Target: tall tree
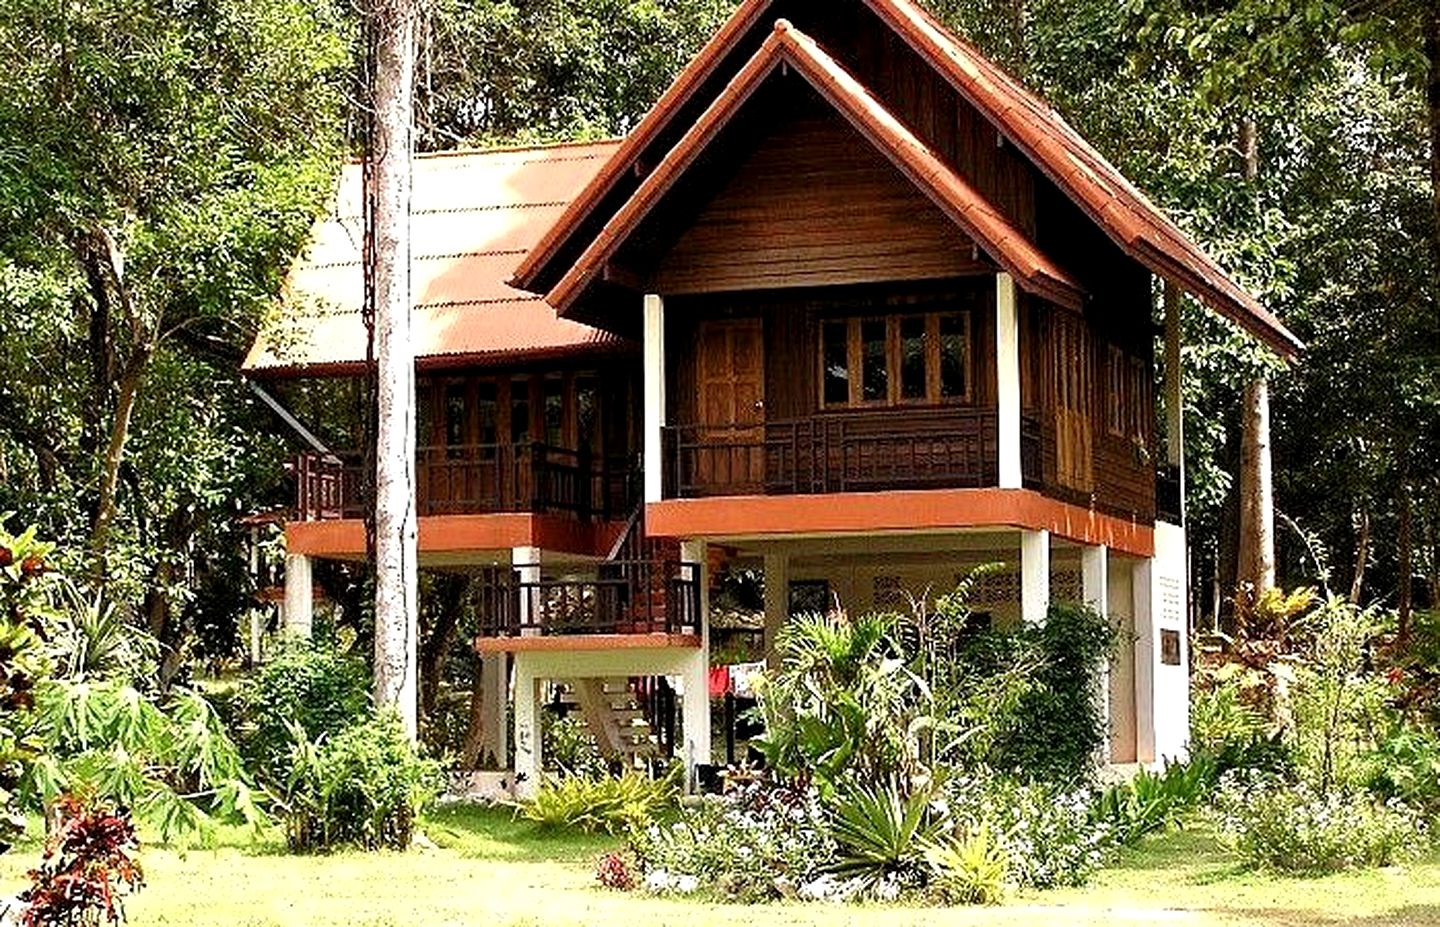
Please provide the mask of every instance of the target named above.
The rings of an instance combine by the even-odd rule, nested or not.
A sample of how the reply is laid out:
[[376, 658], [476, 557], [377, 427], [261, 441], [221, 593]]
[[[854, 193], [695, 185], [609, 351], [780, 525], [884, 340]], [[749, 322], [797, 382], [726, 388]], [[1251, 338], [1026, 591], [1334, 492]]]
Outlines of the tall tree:
[[395, 707], [412, 739], [417, 736], [418, 580], [417, 527], [415, 505], [415, 365], [411, 334], [410, 253], [410, 205], [413, 120], [416, 9], [413, 0], [373, 0], [368, 13], [373, 41], [373, 115], [366, 169], [367, 224], [366, 245], [367, 294], [373, 318], [377, 413], [374, 542], [376, 572], [374, 678], [376, 704]]

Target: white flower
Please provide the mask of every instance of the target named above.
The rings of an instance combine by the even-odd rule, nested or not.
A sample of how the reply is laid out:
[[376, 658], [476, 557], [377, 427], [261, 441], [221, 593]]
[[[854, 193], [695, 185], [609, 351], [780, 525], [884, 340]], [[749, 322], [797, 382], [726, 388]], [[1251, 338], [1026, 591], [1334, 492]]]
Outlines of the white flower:
[[646, 888], [655, 892], [662, 892], [671, 887], [672, 881], [671, 877], [668, 872], [662, 869], [656, 869], [648, 873], [646, 877]]
[[676, 891], [682, 894], [689, 894], [695, 891], [699, 886], [699, 879], [692, 875], [683, 875], [678, 877], [675, 882], [675, 887]]

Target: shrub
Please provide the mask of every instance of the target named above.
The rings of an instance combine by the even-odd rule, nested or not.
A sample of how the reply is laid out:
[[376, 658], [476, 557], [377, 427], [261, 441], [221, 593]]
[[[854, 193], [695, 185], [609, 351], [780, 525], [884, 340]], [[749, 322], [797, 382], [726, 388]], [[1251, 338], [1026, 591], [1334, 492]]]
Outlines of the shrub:
[[593, 778], [581, 776], [547, 778], [534, 797], [520, 805], [520, 815], [544, 827], [576, 829], [589, 833], [621, 834], [643, 827], [673, 812], [678, 800], [678, 780], [684, 769], [678, 766], [663, 779], [654, 779], [630, 770], [618, 777], [602, 776]]
[[1010, 862], [1008, 852], [992, 835], [987, 825], [982, 824], [978, 829], [962, 837], [927, 847], [924, 858], [930, 870], [932, 893], [945, 904], [992, 905], [1003, 902], [1008, 887]]
[[1092, 818], [1107, 828], [1112, 842], [1122, 846], [1134, 845], [1141, 837], [1176, 823], [1183, 814], [1194, 809], [1207, 797], [1217, 778], [1215, 762], [1201, 754], [1187, 763], [1167, 763], [1161, 774], [1142, 769], [1130, 782], [1113, 785], [1099, 794], [1092, 811]]
[[973, 833], [985, 826], [1004, 849], [1009, 859], [1011, 879], [1019, 886], [1038, 888], [1081, 885], [1104, 863], [1113, 841], [1106, 825], [1091, 814], [1094, 793], [1087, 789], [1067, 790], [1059, 786], [1020, 781], [983, 772], [973, 776], [954, 778], [945, 785], [945, 802], [956, 832]]
[[905, 796], [898, 784], [892, 782], [884, 785], [852, 784], [837, 794], [831, 820], [831, 831], [837, 847], [837, 859], [829, 869], [841, 878], [856, 880], [864, 890], [874, 891], [886, 883], [902, 889], [917, 887], [926, 880], [925, 851], [941, 834], [946, 822], [931, 809], [928, 794], [917, 791]]
[[439, 764], [420, 755], [409, 739], [398, 717], [387, 712], [352, 725], [330, 741], [311, 741], [297, 725], [292, 727], [291, 766], [281, 804], [289, 846], [296, 851], [313, 851], [344, 845], [368, 849], [384, 848], [403, 849], [410, 845], [419, 813], [436, 797], [442, 784]]
[[684, 808], [675, 822], [651, 825], [632, 834], [632, 846], [649, 888], [662, 890], [683, 880], [693, 880], [697, 888], [733, 901], [756, 902], [785, 897], [793, 893], [815, 897], [834, 897], [840, 883], [821, 871], [836, 856], [817, 789], [776, 785], [759, 780], [719, 796], [707, 796], [695, 807]]
[[1408, 859], [1422, 843], [1423, 831], [1417, 816], [1399, 802], [1379, 803], [1365, 793], [1338, 793], [1322, 797], [1303, 783], [1289, 783], [1267, 776], [1251, 777], [1228, 776], [1216, 802], [1220, 830], [1246, 867], [1298, 874], [1321, 874], [1352, 868], [1386, 866]]
[[365, 717], [369, 706], [369, 681], [364, 663], [323, 644], [291, 641], [244, 686], [239, 697], [240, 738], [246, 758], [267, 778], [278, 781], [285, 779], [292, 742], [291, 725], [296, 725], [309, 740], [333, 737]]
[[603, 855], [597, 862], [596, 878], [602, 886], [613, 890], [626, 891], [632, 890], [635, 886], [635, 878], [628, 864], [622, 855], [613, 852]]
[[143, 886], [142, 872], [134, 857], [138, 844], [135, 829], [127, 813], [108, 806], [86, 803], [72, 796], [64, 796], [53, 807], [60, 822], [47, 839], [41, 864], [29, 873], [31, 885], [19, 895], [23, 927], [96, 927], [103, 922], [114, 925], [123, 922], [123, 897]]
[[37, 541], [34, 528], [17, 537], [9, 535], [0, 516], [0, 854], [9, 849], [12, 840], [25, 830], [25, 817], [20, 804], [19, 788], [41, 749], [30, 725], [36, 688], [53, 674], [54, 666], [45, 642], [53, 629], [53, 615], [47, 600], [45, 559], [52, 551], [51, 546]]
[[1440, 812], [1440, 738], [1432, 731], [1409, 725], [1397, 724], [1366, 759], [1365, 786], [1371, 794], [1383, 800], [1398, 799], [1410, 807], [1422, 810], [1432, 817]]

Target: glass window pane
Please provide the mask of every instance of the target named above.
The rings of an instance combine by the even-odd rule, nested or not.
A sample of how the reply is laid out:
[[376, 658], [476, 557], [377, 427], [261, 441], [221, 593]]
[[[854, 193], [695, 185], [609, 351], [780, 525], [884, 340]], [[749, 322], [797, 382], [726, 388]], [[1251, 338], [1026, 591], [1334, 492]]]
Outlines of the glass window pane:
[[908, 400], [917, 400], [926, 398], [926, 325], [924, 316], [903, 317], [900, 322], [901, 365], [900, 369], [901, 397]]
[[849, 382], [847, 332], [847, 323], [843, 320], [823, 322], [822, 328], [823, 376], [823, 401], [825, 405], [843, 405], [849, 401]]
[[466, 426], [467, 408], [465, 383], [448, 383], [445, 388], [444, 400], [445, 444], [453, 450], [450, 456], [458, 456], [458, 449], [467, 443]]
[[510, 439], [513, 444], [528, 444], [531, 440], [529, 389], [529, 379], [524, 377], [515, 377], [511, 384], [511, 432]]
[[887, 368], [886, 333], [887, 326], [885, 319], [868, 319], [861, 321], [862, 360], [863, 367], [862, 386], [862, 399], [867, 402], [879, 402], [888, 399], [889, 372]]
[[955, 398], [967, 396], [968, 374], [968, 348], [965, 317], [960, 314], [946, 314], [939, 317], [940, 357], [940, 384], [942, 397]]
[[587, 375], [576, 378], [577, 449], [589, 449], [595, 451], [600, 450], [599, 405], [599, 391], [598, 382], [594, 377]]

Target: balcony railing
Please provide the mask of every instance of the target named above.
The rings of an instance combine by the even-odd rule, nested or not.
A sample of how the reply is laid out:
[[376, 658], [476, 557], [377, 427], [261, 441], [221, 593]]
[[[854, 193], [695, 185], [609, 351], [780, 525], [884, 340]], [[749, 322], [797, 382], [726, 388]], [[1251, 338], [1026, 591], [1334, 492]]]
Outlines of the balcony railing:
[[[672, 426], [665, 429], [666, 494], [673, 497], [755, 494], [808, 494], [913, 489], [986, 487], [998, 484], [997, 419], [994, 411], [965, 409], [919, 409], [837, 413], [744, 426]], [[1040, 479], [1040, 448], [1038, 428], [1022, 428], [1022, 469], [1028, 479]]]
[[[628, 511], [632, 483], [625, 462], [599, 460], [587, 453], [535, 443], [421, 447], [417, 452], [416, 481], [417, 510], [421, 516], [515, 512], [565, 512], [582, 518], [607, 517]], [[297, 509], [302, 521], [364, 517], [368, 500], [360, 454], [354, 451], [327, 456], [307, 452], [296, 461]]]
[[539, 567], [519, 565], [508, 571], [496, 571], [482, 584], [481, 635], [487, 637], [513, 637], [594, 634], [698, 634], [700, 605], [699, 564], [662, 560], [604, 561], [595, 577], [527, 580], [521, 576]]

